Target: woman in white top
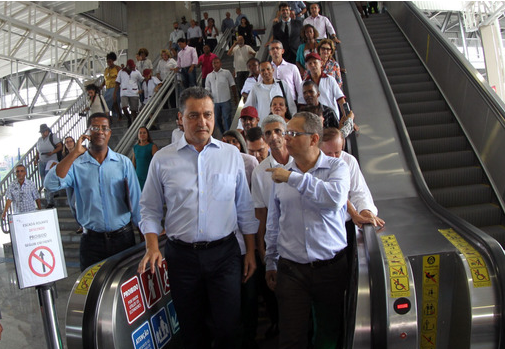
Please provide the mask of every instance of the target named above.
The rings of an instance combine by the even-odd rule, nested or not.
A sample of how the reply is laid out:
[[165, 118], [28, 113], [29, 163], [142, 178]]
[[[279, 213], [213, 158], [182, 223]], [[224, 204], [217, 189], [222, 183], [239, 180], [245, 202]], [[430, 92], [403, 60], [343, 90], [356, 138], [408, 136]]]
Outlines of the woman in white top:
[[208, 21], [208, 25], [205, 29], [204, 36], [205, 34], [206, 39], [205, 43], [210, 47], [212, 53], [214, 49], [217, 45], [217, 37], [219, 34], [219, 32], [215, 25], [215, 22], [213, 18], [209, 18]]
[[163, 49], [160, 54], [161, 58], [158, 63], [156, 71], [156, 77], [161, 81], [165, 80], [171, 71], [175, 71], [177, 67], [177, 62], [171, 57], [170, 56], [170, 51], [167, 49]]

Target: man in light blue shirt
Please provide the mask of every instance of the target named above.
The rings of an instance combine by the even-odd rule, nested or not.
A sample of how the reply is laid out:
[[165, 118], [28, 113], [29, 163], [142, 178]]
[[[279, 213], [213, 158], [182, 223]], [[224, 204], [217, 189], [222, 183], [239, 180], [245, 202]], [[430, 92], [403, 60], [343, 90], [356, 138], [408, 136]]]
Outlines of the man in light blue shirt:
[[[82, 135], [78, 140], [74, 149], [55, 167], [47, 174], [44, 184], [49, 190], [55, 191], [69, 187], [74, 189], [76, 204], [76, 214], [78, 222], [84, 227], [80, 245], [80, 265], [82, 270], [100, 261], [135, 245], [134, 232], [131, 221], [137, 226], [140, 220], [140, 212], [138, 204], [140, 199], [140, 187], [133, 164], [128, 158], [111, 150], [108, 145], [111, 136], [110, 121], [108, 115], [101, 113], [95, 113], [89, 117], [88, 124], [91, 135]], [[86, 139], [90, 141], [89, 149], [85, 148], [82, 143]]]
[[[159, 250], [158, 237], [162, 230], [161, 221], [165, 217], [165, 229], [168, 240], [165, 246], [165, 257], [169, 266], [169, 277], [174, 305], [178, 315], [185, 349], [196, 349], [210, 347], [207, 325], [210, 319], [210, 329], [216, 348], [237, 348], [236, 338], [240, 321], [240, 282], [246, 282], [256, 270], [254, 248], [258, 222], [255, 218], [253, 202], [249, 191], [242, 158], [237, 148], [211, 138], [214, 127], [214, 105], [211, 94], [203, 88], [193, 87], [183, 91], [180, 97], [180, 110], [178, 117], [184, 128], [184, 136], [178, 141], [158, 151], [152, 160], [140, 203], [142, 220], [140, 226], [146, 240], [146, 254], [140, 263], [138, 271], [143, 274], [149, 264], [153, 273], [156, 266], [161, 267], [162, 255]], [[243, 235], [246, 248], [243, 273], [241, 273], [241, 254], [238, 243], [233, 232], [239, 229]], [[165, 216], [163, 209], [165, 203], [167, 211]]]
[[285, 134], [287, 150], [294, 160], [284, 167], [270, 168], [265, 171], [271, 172], [274, 183], [269, 204], [265, 239], [266, 245], [266, 280], [270, 288], [275, 290], [279, 306], [279, 348], [306, 348], [309, 323], [309, 315], [313, 304], [316, 327], [315, 340], [315, 348], [335, 347], [341, 329], [345, 292], [348, 276], [345, 249], [347, 245], [345, 225], [347, 199], [350, 186], [350, 176], [347, 164], [341, 159], [327, 157], [318, 147], [323, 133], [322, 123], [317, 115], [306, 112], [295, 114], [289, 122]]

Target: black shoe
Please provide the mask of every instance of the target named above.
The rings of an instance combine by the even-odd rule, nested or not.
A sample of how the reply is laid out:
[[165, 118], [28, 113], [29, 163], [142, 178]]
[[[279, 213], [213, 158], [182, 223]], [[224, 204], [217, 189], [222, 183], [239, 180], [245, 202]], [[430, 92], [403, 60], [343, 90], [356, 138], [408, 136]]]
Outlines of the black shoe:
[[83, 232], [83, 227], [79, 227], [79, 228], [76, 232], [76, 234], [82, 234]]
[[278, 325], [277, 323], [273, 323], [267, 330], [265, 333], [265, 338], [268, 339], [272, 338], [278, 335], [279, 334], [279, 330]]
[[46, 209], [50, 209], [55, 207], [55, 205], [53, 204], [48, 204], [46, 207]]

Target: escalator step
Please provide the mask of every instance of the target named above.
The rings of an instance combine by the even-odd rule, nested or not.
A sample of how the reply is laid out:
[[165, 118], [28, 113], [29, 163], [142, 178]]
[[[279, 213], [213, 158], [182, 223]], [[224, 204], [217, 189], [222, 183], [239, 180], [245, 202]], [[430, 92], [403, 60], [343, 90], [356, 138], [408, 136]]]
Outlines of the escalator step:
[[411, 140], [418, 140], [439, 138], [448, 137], [453, 137], [462, 135], [459, 125], [455, 123], [449, 123], [451, 124], [430, 125], [420, 126], [408, 127], [409, 136]]
[[498, 241], [502, 247], [503, 248], [505, 249], [505, 226], [501, 225], [496, 225], [492, 226], [486, 226], [480, 227], [480, 229]]
[[399, 54], [412, 53], [413, 51], [411, 47], [400, 47], [398, 48], [375, 48], [381, 59], [382, 55], [394, 55]]
[[416, 57], [412, 58], [408, 58], [403, 60], [382, 62], [382, 64], [385, 70], [388, 71], [387, 69], [397, 68], [404, 67], [414, 67], [421, 66], [422, 68], [422, 65]]
[[390, 68], [386, 68], [384, 69], [388, 77], [400, 75], [406, 75], [419, 74], [426, 73], [426, 69], [421, 65], [415, 65], [417, 66], [398, 67]]
[[409, 92], [395, 93], [395, 98], [398, 103], [412, 103], [424, 101], [431, 101], [444, 99], [438, 90], [432, 90], [430, 91]]
[[430, 139], [416, 140], [411, 141], [415, 152], [417, 156], [425, 154], [429, 154], [461, 151], [470, 149], [467, 139], [463, 136], [455, 136], [457, 137], [434, 138]]
[[411, 114], [422, 113], [433, 112], [444, 111], [448, 109], [445, 101], [441, 99], [441, 100], [428, 101], [424, 101], [411, 103], [398, 103], [398, 105], [402, 114]]
[[410, 52], [401, 53], [397, 54], [393, 54], [389, 55], [390, 54], [384, 54], [380, 56], [380, 59], [383, 64], [386, 62], [397, 62], [407, 60], [414, 59], [418, 60], [418, 58], [414, 51], [410, 48]]
[[377, 51], [378, 50], [391, 49], [395, 49], [406, 46], [408, 43], [404, 38], [400, 40], [391, 40], [385, 41], [379, 40], [378, 42], [374, 40], [373, 43]]
[[484, 176], [482, 169], [476, 165], [471, 167], [467, 167], [446, 169], [430, 171], [424, 171], [423, 175], [427, 184], [430, 189], [442, 188], [444, 187], [469, 185], [482, 183]]
[[440, 112], [421, 113], [405, 114], [401, 114], [407, 127], [416, 126], [427, 125], [442, 124], [449, 123], [454, 121], [454, 117], [450, 111], [444, 111]]
[[426, 154], [417, 156], [418, 163], [422, 171], [428, 171], [460, 167], [473, 166], [478, 166], [476, 158], [472, 150], [463, 150], [465, 151], [447, 152], [442, 153]]
[[501, 219], [502, 213], [500, 207], [497, 205], [487, 203], [489, 204], [483, 204], [467, 206], [456, 207], [448, 208], [448, 210], [477, 227], [490, 226], [499, 225]]
[[402, 33], [397, 30], [390, 30], [382, 32], [371, 35], [372, 42], [373, 40], [374, 45], [379, 45], [381, 44], [394, 42], [398, 44], [398, 46], [408, 44], [408, 42], [403, 35]]
[[388, 76], [388, 80], [391, 85], [399, 84], [412, 83], [423, 82], [427, 82], [432, 80], [429, 74], [427, 73], [422, 73], [420, 74], [410, 74], [406, 75]]
[[475, 205], [479, 204], [490, 203], [493, 198], [493, 193], [489, 185], [481, 184], [475, 184], [475, 185], [451, 187], [432, 189], [431, 192], [436, 201], [441, 205], [445, 207], [451, 207]]
[[395, 94], [405, 93], [410, 92], [414, 92], [429, 91], [436, 90], [437, 88], [434, 82], [430, 81], [429, 81], [424, 82], [409, 83], [401, 84], [396, 84], [391, 86]]

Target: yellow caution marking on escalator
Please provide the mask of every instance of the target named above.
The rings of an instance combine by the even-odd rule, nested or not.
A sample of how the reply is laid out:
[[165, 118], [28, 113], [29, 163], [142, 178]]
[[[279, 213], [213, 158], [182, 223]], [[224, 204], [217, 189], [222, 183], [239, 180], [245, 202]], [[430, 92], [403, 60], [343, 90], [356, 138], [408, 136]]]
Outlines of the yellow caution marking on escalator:
[[86, 273], [82, 278], [76, 288], [74, 292], [76, 294], [87, 295], [87, 294], [95, 276], [98, 271], [104, 263], [99, 263], [88, 270]]
[[440, 255], [428, 255], [423, 257], [423, 268], [422, 291], [421, 326], [420, 330], [421, 334], [420, 349], [432, 349], [436, 348], [437, 323], [438, 309], [438, 304], [440, 277], [439, 273], [440, 267]]
[[488, 269], [484, 260], [480, 253], [476, 251], [474, 247], [465, 240], [457, 233], [451, 228], [449, 229], [439, 229], [439, 232], [443, 235], [464, 255], [466, 259], [471, 272], [473, 281], [473, 285], [475, 288], [480, 287], [491, 287], [491, 282], [489, 274]]
[[426, 55], [426, 57], [425, 62], [428, 63], [429, 54], [430, 42], [430, 36], [428, 33], [427, 40]]
[[408, 272], [407, 263], [406, 265], [405, 259], [398, 243], [394, 235], [388, 235], [386, 236], [381, 236], [381, 239], [388, 263], [390, 283], [391, 297], [395, 298], [404, 297], [410, 297], [410, 290]]

